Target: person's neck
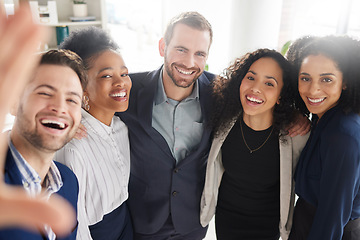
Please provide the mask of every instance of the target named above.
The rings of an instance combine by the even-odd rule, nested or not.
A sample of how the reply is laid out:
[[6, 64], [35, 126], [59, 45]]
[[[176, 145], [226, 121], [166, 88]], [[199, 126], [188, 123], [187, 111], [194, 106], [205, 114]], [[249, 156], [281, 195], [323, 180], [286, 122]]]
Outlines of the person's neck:
[[38, 173], [41, 179], [41, 184], [43, 184], [44, 179], [48, 172], [54, 157], [55, 153], [56, 152], [47, 152], [36, 148], [29, 142], [19, 134], [16, 128], [15, 129], [13, 128], [10, 135], [11, 140], [13, 144], [17, 150], [31, 167]]
[[108, 126], [110, 126], [115, 112], [109, 111], [103, 109], [99, 109], [89, 108], [91, 109], [87, 112], [91, 115], [98, 120], [104, 124]]
[[273, 117], [271, 116], [266, 116], [252, 115], [248, 115], [245, 113], [243, 113], [242, 118], [245, 124], [252, 129], [256, 131], [259, 131], [268, 129], [273, 123]]
[[194, 83], [190, 86], [186, 88], [179, 87], [175, 85], [171, 78], [164, 72], [162, 77], [164, 89], [165, 93], [167, 97], [177, 101], [179, 102], [183, 100], [189, 96], [192, 92], [194, 88]]

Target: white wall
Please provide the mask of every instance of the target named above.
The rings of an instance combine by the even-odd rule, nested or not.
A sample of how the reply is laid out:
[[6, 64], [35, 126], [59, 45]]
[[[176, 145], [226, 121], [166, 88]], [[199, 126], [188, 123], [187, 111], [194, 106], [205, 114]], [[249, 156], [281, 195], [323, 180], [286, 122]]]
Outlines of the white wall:
[[233, 0], [232, 3], [233, 4], [231, 14], [232, 18], [231, 25], [231, 33], [229, 37], [229, 45], [232, 47], [228, 53], [230, 59], [238, 57], [250, 51], [253, 51], [259, 48], [267, 48], [276, 49], [278, 44], [282, 5], [282, 0]]

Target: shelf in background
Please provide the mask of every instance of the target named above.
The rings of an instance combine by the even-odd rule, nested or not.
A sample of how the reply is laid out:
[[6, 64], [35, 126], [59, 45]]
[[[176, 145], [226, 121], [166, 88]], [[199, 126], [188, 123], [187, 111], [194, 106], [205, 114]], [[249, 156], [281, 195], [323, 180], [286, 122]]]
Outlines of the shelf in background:
[[94, 25], [100, 25], [103, 23], [100, 21], [79, 21], [75, 22], [71, 21], [61, 21], [56, 24], [49, 24], [43, 23], [43, 25], [48, 26], [54, 27], [59, 26], [77, 26]]

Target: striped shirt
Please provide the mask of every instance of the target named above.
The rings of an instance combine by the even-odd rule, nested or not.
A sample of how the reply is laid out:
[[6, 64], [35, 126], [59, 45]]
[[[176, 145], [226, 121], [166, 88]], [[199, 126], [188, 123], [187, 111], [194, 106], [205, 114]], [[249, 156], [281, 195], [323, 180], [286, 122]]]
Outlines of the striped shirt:
[[73, 170], [79, 181], [78, 218], [79, 225], [78, 230], [77, 239], [85, 240], [92, 239], [90, 233], [88, 226], [93, 225], [101, 221], [105, 215], [110, 213], [121, 205], [128, 197], [128, 185], [130, 170], [130, 151], [127, 126], [121, 121], [119, 117], [114, 116], [110, 126], [104, 124], [82, 109], [82, 118], [81, 123], [86, 127], [88, 136], [79, 140], [75, 138], [71, 141], [62, 149], [56, 153], [56, 160], [66, 165]]
[[[42, 192], [41, 179], [38, 174], [22, 156], [17, 150], [13, 144], [10, 138], [10, 131], [9, 134], [9, 147], [14, 158], [14, 160], [21, 174], [22, 178], [22, 183], [24, 188], [28, 194], [32, 197], [38, 196]], [[44, 192], [44, 197], [47, 201], [52, 194], [59, 191], [63, 184], [60, 172], [59, 171], [54, 162], [52, 162], [50, 166], [49, 170], [44, 180], [45, 191]], [[44, 229], [48, 236], [49, 240], [53, 240], [56, 239], [56, 235], [49, 226], [45, 225]]]

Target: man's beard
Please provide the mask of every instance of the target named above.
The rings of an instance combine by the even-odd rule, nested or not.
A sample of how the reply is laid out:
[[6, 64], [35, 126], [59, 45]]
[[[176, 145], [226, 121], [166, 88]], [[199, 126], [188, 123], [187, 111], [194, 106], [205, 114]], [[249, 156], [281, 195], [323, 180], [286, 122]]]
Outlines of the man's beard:
[[69, 142], [71, 139], [68, 135], [60, 139], [55, 139], [57, 138], [53, 137], [49, 139], [43, 139], [43, 138], [39, 133], [38, 135], [37, 129], [36, 129], [32, 131], [25, 131], [21, 128], [21, 133], [23, 137], [37, 149], [42, 150], [46, 152], [55, 152], [62, 148], [65, 144]]
[[[166, 61], [166, 57], [165, 59], [165, 70], [168, 75], [176, 86], [179, 87], [184, 88], [188, 88], [192, 86], [195, 81], [199, 78], [202, 73], [203, 72], [201, 72], [197, 70], [198, 74], [195, 75], [193, 79], [189, 82], [187, 81], [189, 80], [180, 79], [176, 79], [175, 76], [174, 71], [178, 71], [175, 68], [175, 66], [171, 66], [174, 64], [170, 64]], [[183, 83], [186, 82], [186, 84], [180, 84]]]
[[[69, 132], [61, 137], [48, 135], [46, 135], [50, 137], [45, 138], [45, 133], [44, 135], [40, 134], [37, 128], [31, 129], [27, 126], [31, 126], [30, 121], [26, 117], [23, 111], [22, 105], [20, 106], [16, 116], [17, 120], [17, 127], [19, 128], [19, 132], [22, 136], [26, 140], [37, 149], [42, 150], [46, 152], [55, 152], [63, 147], [67, 143], [71, 140], [75, 132]], [[69, 125], [68, 128], [69, 128], [73, 125]]]

